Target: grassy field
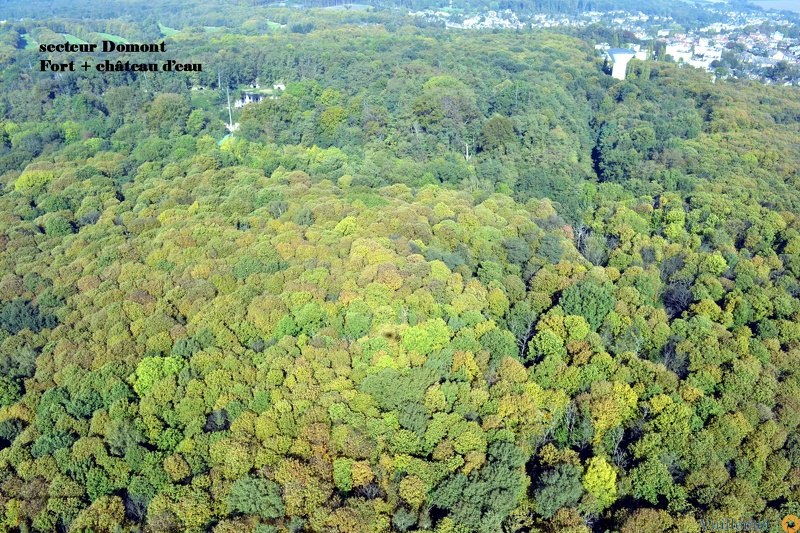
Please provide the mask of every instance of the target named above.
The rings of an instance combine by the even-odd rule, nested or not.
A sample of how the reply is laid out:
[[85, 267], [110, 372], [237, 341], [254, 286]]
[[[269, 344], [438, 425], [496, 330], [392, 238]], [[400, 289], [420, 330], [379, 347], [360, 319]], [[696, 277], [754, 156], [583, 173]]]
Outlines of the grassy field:
[[116, 43], [128, 43], [129, 41], [124, 38], [120, 36], [101, 32], [96, 32], [95, 34], [102, 38], [102, 39], [112, 41]]
[[[202, 91], [191, 91], [191, 101], [193, 107], [202, 109], [209, 111], [218, 112], [219, 104], [219, 96], [216, 90], [207, 89]], [[227, 122], [227, 109], [225, 112], [225, 119]]]
[[352, 4], [348, 4], [333, 6], [326, 7], [322, 9], [334, 10], [335, 11], [344, 10], [365, 11], [372, 7], [366, 4], [360, 4], [354, 3]]
[[30, 34], [26, 33], [20, 36], [25, 40], [25, 45], [24, 50], [34, 50], [38, 49], [38, 43]]
[[65, 34], [60, 34], [71, 44], [87, 44], [87, 41], [82, 40], [79, 38], [71, 34], [63, 33]]
[[179, 30], [177, 30], [173, 28], [167, 27], [159, 23], [159, 28], [162, 33], [164, 36], [168, 36], [173, 35], [179, 33]]

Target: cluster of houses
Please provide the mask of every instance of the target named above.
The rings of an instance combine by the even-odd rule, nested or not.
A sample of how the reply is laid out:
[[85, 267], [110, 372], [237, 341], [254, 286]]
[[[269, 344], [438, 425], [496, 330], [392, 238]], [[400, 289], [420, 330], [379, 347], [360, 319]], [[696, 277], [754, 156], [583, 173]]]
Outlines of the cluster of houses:
[[419, 11], [410, 11], [409, 15], [423, 18], [431, 22], [443, 22], [446, 28], [461, 29], [485, 29], [498, 28], [515, 29], [538, 28], [575, 27], [585, 27], [598, 23], [614, 26], [633, 24], [647, 21], [651, 23], [672, 20], [657, 16], [650, 16], [642, 14], [629, 14], [622, 11], [604, 12], [589, 11], [572, 15], [553, 13], [542, 13], [526, 16], [524, 20], [520, 19], [516, 13], [509, 9], [476, 13], [463, 13], [459, 10], [449, 9], [426, 9]]
[[[683, 63], [698, 68], [703, 68], [709, 71], [713, 70], [711, 64], [721, 59], [724, 47], [717, 43], [713, 43], [707, 38], [699, 38], [695, 45], [687, 41], [677, 41], [666, 44], [664, 54], [676, 62]], [[624, 68], [620, 63], [626, 54], [630, 54], [630, 59], [635, 58], [641, 60], [655, 59], [647, 48], [637, 44], [630, 44], [623, 48], [612, 48], [606, 43], [601, 43], [594, 47], [599, 50], [605, 51], [616, 67], [619, 63], [622, 77], [614, 73], [615, 78], [624, 79]]]
[[[786, 14], [770, 11], [756, 13], [750, 12], [718, 12], [721, 21], [696, 30], [686, 31], [669, 19], [659, 21], [645, 15], [626, 15], [613, 18], [612, 22], [616, 28], [629, 31], [641, 41], [662, 43], [659, 47], [666, 59], [714, 72], [723, 60], [723, 53], [729, 52], [737, 63], [737, 75], [772, 83], [770, 70], [782, 63], [800, 66], [800, 39], [790, 38], [774, 28], [793, 27], [797, 21], [788, 19]], [[595, 47], [603, 51], [611, 50], [611, 45], [603, 44]], [[635, 45], [623, 45], [637, 53], [641, 50]], [[789, 80], [784, 84], [792, 84], [800, 80]], [[615, 57], [624, 57], [620, 52]]]
[[[613, 66], [612, 76], [619, 79], [624, 79], [626, 66], [630, 59], [665, 59], [714, 72], [722, 60], [724, 52], [730, 51], [742, 66], [740, 74], [769, 83], [775, 81], [770, 79], [769, 70], [784, 62], [789, 65], [800, 65], [800, 39], [786, 38], [779, 30], [763, 33], [749, 25], [744, 28], [720, 24], [716, 24], [695, 32], [684, 32], [662, 29], [647, 33], [635, 34], [637, 38], [653, 43], [660, 42], [663, 58], [652, 57], [653, 46], [646, 48], [637, 44], [628, 44], [621, 48], [613, 48], [607, 43], [598, 44], [594, 47], [607, 55]], [[789, 85], [798, 80], [790, 80], [783, 83]]]
[[238, 109], [250, 103], [257, 103], [265, 99], [275, 99], [279, 96], [276, 93], [285, 91], [285, 84], [281, 83], [273, 84], [272, 89], [261, 89], [260, 84], [256, 81], [250, 85], [250, 91], [243, 91], [239, 99], [234, 103], [234, 108]]
[[786, 14], [773, 11], [725, 11], [729, 6], [722, 4], [712, 4], [706, 8], [718, 21], [705, 27], [687, 31], [670, 17], [620, 11], [591, 11], [572, 15], [558, 14], [534, 14], [522, 20], [510, 9], [469, 14], [453, 9], [426, 10], [409, 13], [429, 21], [442, 23], [448, 28], [484, 29], [489, 28], [519, 28], [586, 27], [593, 24], [600, 24], [606, 27], [631, 32], [640, 42], [661, 43], [657, 48], [665, 58], [651, 57], [652, 53], [638, 45], [630, 44], [614, 47], [606, 43], [596, 46], [616, 65], [612, 74], [616, 77], [624, 76], [624, 69], [630, 59], [671, 59], [676, 62], [713, 72], [723, 59], [723, 53], [730, 50], [744, 67], [737, 75], [748, 76], [752, 79], [762, 79], [765, 71], [783, 62], [800, 65], [800, 39], [787, 38], [779, 31], [772, 30], [763, 32], [758, 28], [790, 27], [797, 21], [788, 19]]
[[[731, 49], [740, 50], [738, 60], [751, 65], [755, 68], [768, 68], [773, 67], [783, 60], [794, 64], [800, 60], [797, 54], [800, 48], [794, 45], [796, 40], [792, 39], [788, 40], [779, 32], [764, 34], [757, 32], [735, 32], [706, 36], [702, 36], [695, 34], [679, 34], [660, 38], [666, 42], [666, 55], [671, 56], [674, 61], [688, 64], [698, 68], [712, 69], [712, 63], [721, 59], [724, 51]], [[735, 48], [732, 44], [741, 45]]]

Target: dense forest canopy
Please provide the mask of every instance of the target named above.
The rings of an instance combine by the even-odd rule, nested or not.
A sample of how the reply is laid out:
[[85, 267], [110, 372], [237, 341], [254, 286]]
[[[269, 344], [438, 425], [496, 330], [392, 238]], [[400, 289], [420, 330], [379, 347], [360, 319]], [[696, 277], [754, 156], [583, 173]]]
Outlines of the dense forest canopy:
[[[771, 527], [800, 510], [800, 104], [796, 88], [712, 80], [705, 72], [661, 62], [631, 62], [627, 81], [614, 80], [590, 42], [550, 31], [464, 32], [414, 26], [394, 12], [273, 10], [269, 16], [223, 21], [28, 19], [0, 27], [0, 531], [179, 531], [698, 532], [708, 520], [769, 521]], [[204, 64], [198, 73], [38, 73], [30, 42], [63, 42], [65, 34], [94, 43], [105, 38], [165, 41], [170, 58]], [[228, 100], [259, 90], [265, 99], [235, 112], [236, 130], [228, 136]]]

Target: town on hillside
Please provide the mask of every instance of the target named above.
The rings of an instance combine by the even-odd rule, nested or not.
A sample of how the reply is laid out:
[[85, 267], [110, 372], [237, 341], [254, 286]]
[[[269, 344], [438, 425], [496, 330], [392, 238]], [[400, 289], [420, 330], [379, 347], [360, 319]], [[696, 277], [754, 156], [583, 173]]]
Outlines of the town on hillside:
[[451, 29], [491, 29], [498, 28], [524, 30], [539, 28], [564, 28], [590, 34], [593, 28], [613, 30], [616, 42], [601, 42], [594, 44], [599, 55], [608, 55], [608, 50], [624, 48], [632, 51], [636, 59], [670, 61], [705, 70], [714, 74], [715, 78], [747, 78], [769, 84], [800, 85], [800, 28], [797, 17], [785, 12], [756, 10], [742, 11], [727, 11], [724, 4], [719, 7], [711, 6], [705, 9], [716, 21], [712, 23], [689, 28], [679, 24], [671, 17], [621, 11], [600, 12], [596, 11], [568, 15], [562, 14], [537, 14], [522, 18], [510, 10], [490, 10], [480, 13], [467, 14], [453, 9], [428, 10], [411, 12], [412, 16], [419, 17], [431, 24], [439, 24]]

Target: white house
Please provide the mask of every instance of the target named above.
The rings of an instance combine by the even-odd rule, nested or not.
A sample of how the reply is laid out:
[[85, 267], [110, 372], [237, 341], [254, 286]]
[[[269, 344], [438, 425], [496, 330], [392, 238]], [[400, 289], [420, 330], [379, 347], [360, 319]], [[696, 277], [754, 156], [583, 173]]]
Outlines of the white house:
[[240, 99], [234, 105], [236, 109], [243, 107], [248, 104], [253, 103], [257, 103], [264, 99], [265, 95], [257, 93], [243, 92]]
[[677, 62], [682, 61], [688, 63], [692, 58], [692, 53], [691, 48], [682, 44], [668, 44], [666, 47], [666, 54], [672, 56], [673, 60]]
[[786, 60], [786, 55], [781, 51], [776, 51], [772, 53], [769, 54], [770, 58], [776, 61], [781, 61]]

